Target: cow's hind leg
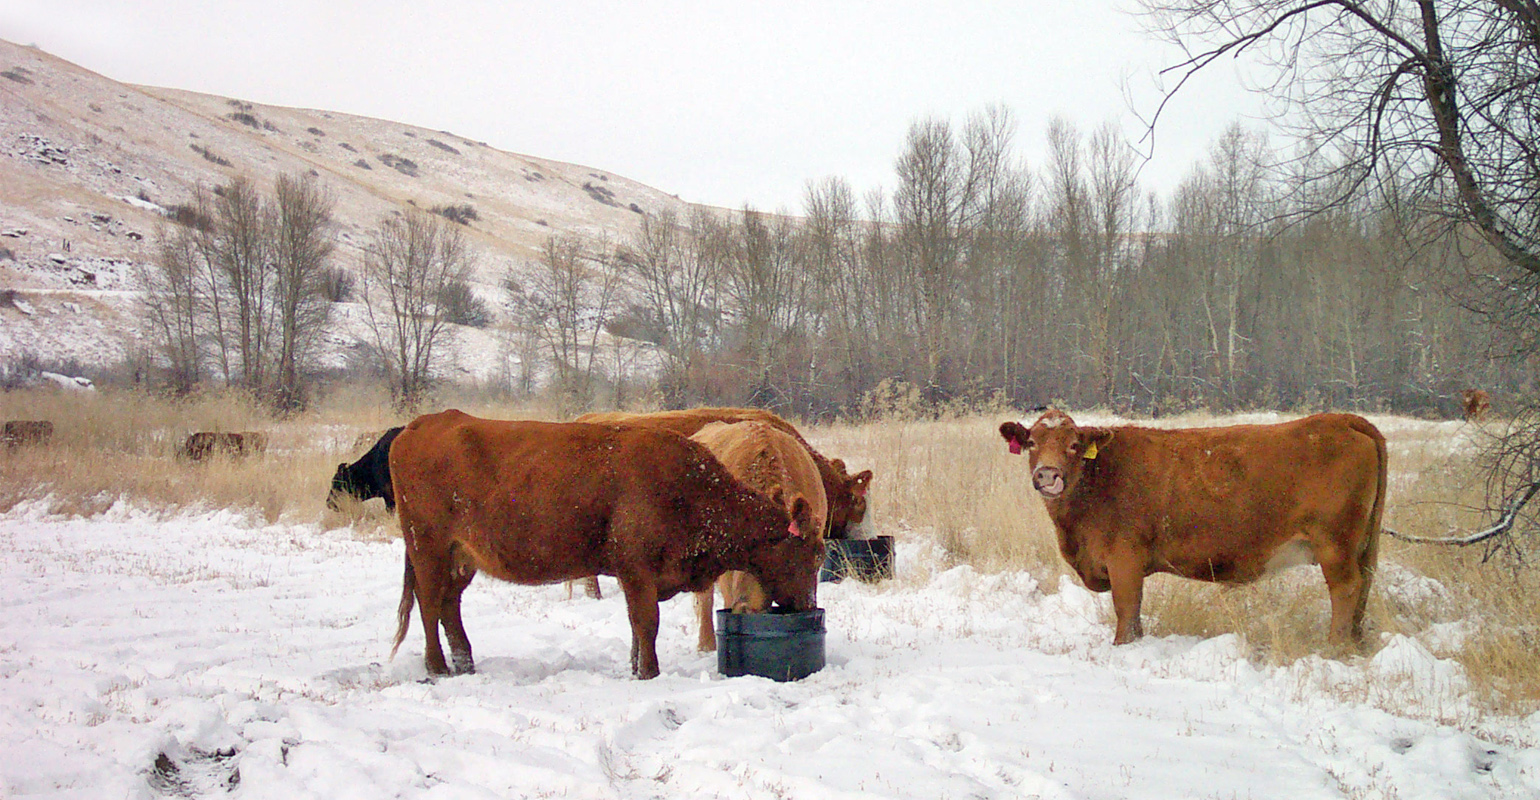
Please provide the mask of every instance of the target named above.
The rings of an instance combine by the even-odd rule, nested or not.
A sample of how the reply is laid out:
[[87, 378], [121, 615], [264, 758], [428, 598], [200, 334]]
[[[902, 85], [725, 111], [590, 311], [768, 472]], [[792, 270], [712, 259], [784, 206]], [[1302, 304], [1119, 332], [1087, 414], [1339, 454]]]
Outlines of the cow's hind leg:
[[427, 553], [423, 547], [412, 553], [415, 577], [418, 608], [425, 636], [424, 659], [425, 668], [430, 675], [447, 675], [451, 674], [446, 664], [439, 635], [439, 626], [449, 581], [449, 560], [441, 555]]
[[698, 650], [702, 652], [711, 652], [716, 650], [717, 645], [714, 627], [714, 608], [715, 584], [696, 594], [696, 605], [699, 624], [698, 637]]
[[1321, 559], [1321, 568], [1330, 593], [1332, 613], [1328, 641], [1333, 646], [1361, 646], [1363, 635], [1363, 619], [1367, 598], [1370, 572], [1362, 568], [1359, 557], [1332, 551], [1327, 557]]
[[441, 620], [450, 650], [454, 674], [472, 674], [475, 670], [471, 647], [461, 616], [461, 596], [476, 574], [476, 568], [467, 561], [458, 559], [451, 570], [450, 582], [445, 594], [441, 611]]

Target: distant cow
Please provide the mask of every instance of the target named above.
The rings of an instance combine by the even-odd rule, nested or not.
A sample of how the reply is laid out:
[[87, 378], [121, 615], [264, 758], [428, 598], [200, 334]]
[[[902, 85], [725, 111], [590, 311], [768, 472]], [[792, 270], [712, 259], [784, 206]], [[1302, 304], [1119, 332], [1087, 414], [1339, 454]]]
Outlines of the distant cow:
[[740, 483], [701, 445], [674, 434], [640, 427], [484, 420], [453, 410], [414, 419], [391, 445], [390, 465], [406, 552], [403, 592], [398, 611], [397, 648], [404, 638], [414, 599], [425, 631], [425, 666], [431, 674], [449, 674], [437, 632], [443, 624], [457, 673], [474, 671], [471, 647], [460, 617], [460, 596], [478, 570], [513, 583], [538, 584], [604, 573], [617, 577], [625, 594], [632, 631], [631, 665], [635, 676], [645, 679], [659, 675], [656, 650], [660, 601], [683, 591], [702, 591], [727, 569], [747, 570], [760, 579], [776, 602], [798, 611], [815, 606], [817, 556], [822, 552], [806, 499], [770, 500]]
[[[817, 467], [804, 445], [785, 432], [763, 422], [717, 423], [707, 425], [690, 438], [706, 447], [731, 474], [745, 485], [767, 497], [806, 498], [811, 507], [813, 529], [821, 532], [827, 515], [826, 497]], [[735, 612], [762, 612], [768, 609], [771, 599], [756, 579], [746, 572], [728, 571], [717, 580], [715, 588], [709, 587], [696, 595], [699, 624], [698, 644], [701, 651], [716, 650], [713, 595], [720, 590], [725, 606]], [[816, 571], [822, 560], [823, 538], [821, 533], [814, 537], [818, 540], [817, 559], [812, 568]]]
[[1350, 414], [1321, 414], [1282, 424], [1172, 430], [1080, 427], [1064, 412], [1050, 408], [1029, 429], [1014, 421], [1001, 424], [1000, 431], [1014, 454], [1027, 450], [1032, 480], [1056, 528], [1061, 554], [1093, 592], [1111, 591], [1117, 622], [1114, 644], [1129, 643], [1142, 635], [1140, 608], [1144, 577], [1159, 572], [1227, 584], [1245, 584], [1279, 568], [1319, 562], [1331, 595], [1331, 642], [1360, 641], [1366, 601], [1376, 562], [1388, 471], [1384, 436], [1368, 421]]
[[188, 436], [179, 452], [181, 456], [191, 461], [200, 462], [216, 455], [221, 455], [233, 458], [243, 458], [249, 455], [264, 453], [267, 447], [268, 438], [266, 432], [196, 432]]
[[374, 498], [383, 498], [387, 509], [394, 512], [395, 502], [389, 467], [389, 452], [391, 444], [404, 428], [397, 426], [387, 430], [360, 459], [353, 463], [339, 463], [333, 478], [326, 505], [333, 510], [339, 509], [338, 500], [344, 495], [351, 496], [361, 502]]
[[707, 424], [715, 422], [735, 423], [748, 421], [765, 423], [790, 435], [805, 447], [819, 469], [828, 505], [827, 538], [848, 538], [849, 528], [862, 522], [867, 510], [867, 496], [873, 475], [869, 469], [852, 476], [848, 473], [844, 462], [838, 459], [829, 460], [809, 445], [793, 425], [774, 413], [765, 409], [725, 407], [704, 407], [693, 409], [646, 413], [601, 412], [582, 415], [574, 421], [601, 424], [641, 425], [672, 431], [682, 436], [692, 436]]
[[1477, 389], [1468, 389], [1461, 392], [1463, 416], [1465, 420], [1474, 422], [1483, 419], [1491, 408], [1490, 396], [1485, 390]]
[[54, 431], [53, 422], [46, 420], [11, 420], [4, 423], [3, 428], [0, 432], [0, 439], [8, 449], [23, 446], [47, 444], [51, 439]]

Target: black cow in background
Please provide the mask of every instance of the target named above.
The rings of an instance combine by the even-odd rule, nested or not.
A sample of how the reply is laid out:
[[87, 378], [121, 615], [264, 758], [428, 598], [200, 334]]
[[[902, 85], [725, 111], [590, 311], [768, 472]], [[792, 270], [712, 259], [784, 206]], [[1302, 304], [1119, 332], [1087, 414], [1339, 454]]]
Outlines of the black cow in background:
[[389, 467], [389, 453], [391, 444], [404, 428], [399, 426], [388, 429], [365, 455], [352, 464], [343, 463], [339, 464], [333, 478], [327, 504], [330, 509], [337, 510], [339, 495], [349, 495], [360, 501], [378, 497], [384, 499], [387, 509], [394, 512], [395, 503]]

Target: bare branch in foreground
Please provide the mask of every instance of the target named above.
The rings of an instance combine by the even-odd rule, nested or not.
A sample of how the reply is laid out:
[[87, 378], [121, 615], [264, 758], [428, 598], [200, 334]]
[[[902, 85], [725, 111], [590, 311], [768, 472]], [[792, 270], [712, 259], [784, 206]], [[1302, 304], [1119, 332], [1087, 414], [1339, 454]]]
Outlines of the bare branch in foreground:
[[1464, 546], [1481, 542], [1506, 533], [1512, 528], [1519, 512], [1540, 490], [1540, 482], [1531, 483], [1523, 493], [1510, 502], [1496, 525], [1465, 536], [1451, 537], [1425, 537], [1402, 534], [1387, 528], [1381, 528], [1384, 533], [1402, 541], [1417, 543]]

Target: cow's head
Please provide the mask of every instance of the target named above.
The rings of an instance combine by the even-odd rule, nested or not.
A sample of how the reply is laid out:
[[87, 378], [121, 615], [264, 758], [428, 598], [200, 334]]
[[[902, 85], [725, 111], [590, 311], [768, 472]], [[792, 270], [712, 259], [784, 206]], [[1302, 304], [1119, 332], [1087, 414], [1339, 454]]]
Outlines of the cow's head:
[[352, 482], [348, 463], [344, 462], [339, 464], [332, 480], [331, 486], [326, 503], [327, 507], [334, 511], [340, 510], [339, 499], [342, 495], [356, 496], [356, 489]]
[[828, 499], [828, 525], [829, 537], [835, 539], [848, 538], [850, 528], [858, 525], [864, 520], [867, 513], [867, 497], [873, 476], [871, 470], [864, 470], [855, 475], [848, 475], [843, 460], [835, 459], [829, 463], [834, 480], [826, 482], [826, 488], [831, 488], [832, 492]]
[[1088, 462], [1093, 461], [1112, 438], [1112, 431], [1102, 428], [1079, 427], [1067, 413], [1050, 408], [1029, 429], [1016, 422], [1004, 422], [999, 429], [1012, 454], [1027, 453], [1034, 487], [1046, 500], [1056, 500], [1071, 492], [1083, 474]]
[[752, 571], [776, 604], [797, 611], [806, 611], [815, 608], [818, 569], [822, 562], [825, 547], [822, 532], [817, 526], [812, 506], [800, 493], [793, 493], [789, 498], [778, 488], [772, 492], [771, 500], [787, 511], [788, 518], [785, 535], [761, 547], [752, 557], [757, 569]]

